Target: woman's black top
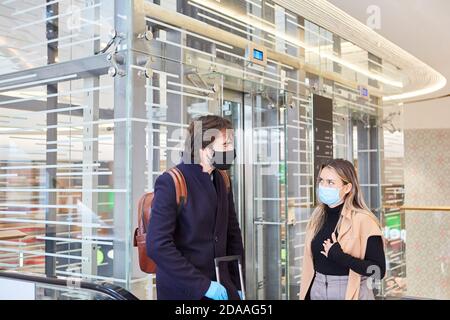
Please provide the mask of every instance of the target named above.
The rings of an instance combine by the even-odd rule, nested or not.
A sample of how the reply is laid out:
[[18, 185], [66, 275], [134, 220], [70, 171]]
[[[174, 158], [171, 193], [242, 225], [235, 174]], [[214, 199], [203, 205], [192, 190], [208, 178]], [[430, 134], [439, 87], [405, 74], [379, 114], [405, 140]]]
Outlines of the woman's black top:
[[[311, 245], [314, 267], [315, 271], [327, 275], [336, 275], [343, 276], [348, 275], [350, 269], [359, 274], [365, 276], [369, 276], [374, 275], [374, 271], [379, 269], [381, 278], [385, 276], [386, 264], [383, 243], [381, 236], [372, 236], [368, 238], [367, 243], [366, 251], [364, 259], [359, 259], [343, 252], [339, 243], [333, 244], [328, 253], [328, 258], [320, 252], [324, 250], [323, 244], [325, 240], [332, 239], [332, 232], [334, 231], [339, 219], [343, 205], [342, 203], [339, 207], [331, 208], [325, 205], [326, 212], [324, 224], [312, 241]], [[338, 234], [336, 230], [336, 239]]]

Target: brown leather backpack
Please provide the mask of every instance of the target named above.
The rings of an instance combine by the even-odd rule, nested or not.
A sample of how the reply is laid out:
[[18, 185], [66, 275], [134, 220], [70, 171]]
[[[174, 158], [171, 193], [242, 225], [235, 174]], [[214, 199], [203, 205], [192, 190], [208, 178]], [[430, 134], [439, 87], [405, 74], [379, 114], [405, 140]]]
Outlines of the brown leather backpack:
[[[134, 235], [134, 247], [138, 248], [139, 265], [141, 270], [146, 273], [155, 273], [157, 267], [154, 261], [147, 256], [146, 239], [147, 229], [151, 220], [151, 208], [154, 196], [154, 192], [147, 192], [139, 199], [138, 208], [138, 226], [135, 230]], [[182, 173], [178, 168], [174, 167], [167, 171], [171, 176], [174, 182], [176, 192], [177, 214], [180, 212], [187, 199], [187, 191], [186, 182]], [[224, 180], [228, 193], [230, 190], [230, 180], [226, 171], [219, 170]]]

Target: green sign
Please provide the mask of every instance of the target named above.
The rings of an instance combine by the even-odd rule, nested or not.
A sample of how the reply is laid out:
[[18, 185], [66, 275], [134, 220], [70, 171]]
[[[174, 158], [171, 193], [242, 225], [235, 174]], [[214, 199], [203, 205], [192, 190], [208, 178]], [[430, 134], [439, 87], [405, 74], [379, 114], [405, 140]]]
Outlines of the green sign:
[[400, 229], [401, 227], [401, 217], [399, 212], [398, 214], [392, 215], [389, 216], [385, 218], [386, 226], [387, 227], [390, 229]]
[[279, 166], [279, 178], [280, 184], [286, 184], [286, 165], [283, 163], [282, 162]]

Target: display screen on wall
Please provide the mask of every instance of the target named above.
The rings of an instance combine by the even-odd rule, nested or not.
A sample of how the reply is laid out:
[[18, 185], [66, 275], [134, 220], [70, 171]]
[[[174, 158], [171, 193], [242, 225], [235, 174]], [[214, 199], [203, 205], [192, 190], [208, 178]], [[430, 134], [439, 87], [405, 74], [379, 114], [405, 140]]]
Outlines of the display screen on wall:
[[253, 55], [254, 59], [256, 59], [262, 61], [264, 60], [263, 52], [260, 50], [254, 49], [253, 51]]
[[321, 165], [327, 161], [333, 158], [333, 100], [319, 95], [313, 95], [313, 117], [314, 139], [314, 178], [316, 179]]

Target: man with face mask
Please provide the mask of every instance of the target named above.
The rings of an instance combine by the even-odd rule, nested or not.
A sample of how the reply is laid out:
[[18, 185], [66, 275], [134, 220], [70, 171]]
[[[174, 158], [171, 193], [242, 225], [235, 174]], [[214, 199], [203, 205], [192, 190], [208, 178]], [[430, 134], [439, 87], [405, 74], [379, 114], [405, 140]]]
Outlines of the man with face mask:
[[166, 172], [156, 179], [151, 215], [152, 215], [147, 234], [147, 254], [157, 265], [156, 277], [157, 297], [163, 300], [197, 300], [202, 299], [225, 300], [242, 298], [238, 268], [236, 263], [220, 263], [220, 284], [216, 279], [214, 259], [222, 256], [240, 255], [244, 262], [244, 252], [241, 233], [235, 210], [232, 191], [221, 170], [229, 170], [236, 156], [232, 126], [229, 121], [221, 117], [208, 115], [198, 118], [190, 124], [181, 163], [176, 166], [185, 178], [187, 190], [187, 199], [179, 213], [177, 210], [175, 185], [171, 176]]

